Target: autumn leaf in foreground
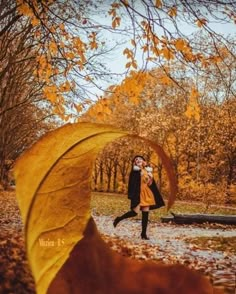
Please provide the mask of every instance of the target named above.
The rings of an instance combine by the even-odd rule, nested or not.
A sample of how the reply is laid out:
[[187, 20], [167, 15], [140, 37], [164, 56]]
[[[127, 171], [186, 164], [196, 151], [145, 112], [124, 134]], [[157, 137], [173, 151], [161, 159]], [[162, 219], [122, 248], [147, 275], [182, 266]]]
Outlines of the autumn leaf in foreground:
[[[172, 289], [179, 289], [180, 293], [210, 293], [211, 285], [197, 274], [180, 266], [169, 266], [141, 263], [118, 256], [106, 246], [99, 236], [90, 214], [90, 194], [91, 176], [95, 159], [99, 151], [109, 142], [125, 136], [133, 136], [109, 126], [87, 123], [79, 123], [66, 125], [46, 135], [40, 140], [18, 160], [15, 167], [16, 187], [17, 198], [25, 228], [25, 237], [27, 254], [38, 293], [81, 293], [137, 293], [138, 289], [147, 288], [149, 293], [178, 293]], [[177, 190], [176, 181], [171, 163], [160, 146], [144, 139], [156, 151], [165, 166], [170, 182], [170, 194], [167, 207], [170, 208], [174, 201]], [[196, 292], [194, 288], [202, 290], [204, 286], [204, 291]], [[168, 292], [170, 288], [173, 292]]]
[[219, 290], [213, 289], [209, 281], [198, 273], [187, 268], [182, 265], [171, 265], [157, 264], [150, 261], [140, 262], [134, 259], [124, 257], [112, 251], [99, 235], [94, 222], [91, 217], [84, 233], [84, 238], [75, 246], [68, 259], [56, 276], [49, 288], [48, 294], [63, 294], [68, 293], [73, 294], [86, 293], [84, 294], [97, 293], [110, 293], [121, 294], [126, 293], [167, 294], [218, 294], [223, 293]]

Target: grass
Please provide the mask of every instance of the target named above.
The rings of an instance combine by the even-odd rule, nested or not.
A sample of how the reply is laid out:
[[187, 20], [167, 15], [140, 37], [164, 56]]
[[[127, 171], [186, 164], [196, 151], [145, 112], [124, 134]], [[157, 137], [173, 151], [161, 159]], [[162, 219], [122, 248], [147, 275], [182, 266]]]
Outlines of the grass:
[[[94, 214], [101, 215], [110, 215], [114, 216], [122, 214], [130, 209], [130, 201], [127, 197], [127, 195], [120, 194], [106, 193], [92, 192], [91, 207]], [[205, 205], [202, 203], [183, 202], [177, 201], [171, 209], [172, 212], [177, 213], [184, 213], [188, 214], [203, 213], [205, 212]], [[233, 215], [236, 211], [232, 209], [228, 208], [221, 208], [213, 207], [209, 209], [208, 208], [207, 213], [210, 213], [226, 215]], [[161, 217], [171, 215], [167, 212], [166, 207], [164, 207], [156, 210], [153, 210], [150, 214], [150, 220], [159, 220]], [[136, 218], [140, 218], [140, 215]]]

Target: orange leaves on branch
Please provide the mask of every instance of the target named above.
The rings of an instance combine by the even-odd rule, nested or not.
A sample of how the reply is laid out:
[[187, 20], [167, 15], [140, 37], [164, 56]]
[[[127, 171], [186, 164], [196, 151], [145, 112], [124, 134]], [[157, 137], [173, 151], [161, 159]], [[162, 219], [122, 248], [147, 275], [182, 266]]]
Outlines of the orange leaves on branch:
[[137, 69], [137, 62], [135, 61], [130, 62], [126, 63], [126, 68], [128, 68], [132, 67], [136, 69]]
[[65, 27], [64, 23], [60, 23], [59, 26], [60, 30], [64, 32], [65, 32]]
[[197, 60], [202, 59], [202, 56], [199, 54], [194, 54], [190, 45], [187, 41], [187, 40], [180, 38], [177, 39], [173, 41], [173, 42], [175, 49], [183, 54], [183, 56], [187, 62], [195, 62]]
[[157, 8], [161, 8], [162, 6], [162, 1], [160, 0], [156, 0], [155, 3], [155, 7]]
[[84, 108], [82, 104], [80, 103], [81, 104], [77, 104], [73, 103], [73, 107], [76, 109], [77, 113], [81, 113], [82, 112]]
[[75, 54], [71, 51], [65, 53], [66, 58], [69, 58], [67, 59], [73, 60], [75, 58]]
[[[61, 118], [61, 119], [66, 121], [66, 117], [67, 117], [65, 114], [65, 110], [61, 103], [60, 102], [58, 103], [55, 105], [54, 104], [53, 113], [57, 115]], [[60, 96], [62, 99], [62, 96], [60, 95], [56, 96], [59, 98]]]
[[62, 97], [61, 92], [65, 92], [69, 91], [71, 87], [69, 82], [68, 81], [59, 87], [58, 87], [54, 84], [47, 86], [44, 87], [43, 90], [44, 97], [53, 105], [53, 113], [57, 115], [62, 119], [64, 120], [65, 118], [65, 110], [63, 106], [65, 101], [63, 95]]
[[127, 63], [126, 64], [126, 68], [128, 68], [132, 67], [136, 69], [137, 69], [137, 63], [135, 59], [134, 60], [134, 55], [133, 51], [127, 48], [125, 48], [123, 52], [124, 56], [125, 54], [128, 60], [129, 59], [131, 60]]
[[112, 22], [112, 28], [114, 29], [119, 26], [120, 26], [120, 24], [121, 18], [119, 17], [115, 17]]
[[98, 42], [97, 44], [96, 37], [97, 33], [96, 32], [92, 32], [89, 36], [90, 42], [89, 41], [90, 49], [94, 50], [98, 48]]
[[166, 85], [172, 85], [173, 83], [172, 79], [167, 75], [164, 75], [160, 77], [159, 80], [161, 84]]
[[123, 0], [123, 4], [126, 6], [130, 5], [129, 4], [129, 1], [127, 0]]
[[32, 26], [37, 26], [40, 24], [40, 20], [37, 16], [41, 14], [40, 8], [40, 4], [44, 5], [44, 12], [48, 10], [48, 6], [52, 4], [55, 0], [48, 0], [34, 1], [30, 1], [30, 5], [26, 2], [28, 1], [20, 0], [16, 0], [16, 1], [18, 5], [17, 9], [19, 13], [29, 18], [31, 22]]
[[37, 68], [34, 73], [35, 74], [37, 75], [39, 79], [43, 81], [50, 82], [50, 78], [54, 71], [50, 62], [48, 61], [46, 56], [45, 55], [41, 55], [37, 57], [36, 60], [38, 63]]
[[144, 53], [148, 51], [149, 50], [149, 46], [147, 44], [145, 45], [140, 49], [142, 49]]
[[182, 51], [182, 52], [186, 51], [187, 45], [188, 47], [187, 41], [181, 38], [177, 38], [179, 39], [176, 39], [174, 43], [175, 47], [178, 51]]
[[57, 46], [56, 42], [52, 41], [49, 43], [49, 47], [48, 45], [50, 52], [54, 55], [56, 55], [58, 51], [58, 44]]
[[191, 90], [190, 96], [186, 111], [185, 110], [185, 115], [189, 118], [193, 118], [197, 121], [199, 122], [200, 120], [200, 108], [198, 100], [199, 99], [199, 95], [198, 91], [194, 86]]
[[136, 47], [136, 43], [134, 39], [130, 39], [132, 40], [130, 41], [133, 46]]
[[196, 23], [199, 28], [200, 28], [207, 24], [207, 20], [205, 19], [198, 19]]
[[[76, 53], [77, 57], [79, 57], [79, 61], [77, 61], [77, 63], [79, 66], [80, 70], [82, 70], [86, 61], [85, 53], [86, 51], [86, 44], [79, 38], [81, 37], [74, 37], [72, 42], [74, 50]], [[91, 48], [96, 49], [97, 47], [96, 38], [96, 34], [94, 33], [93, 35], [93, 32], [90, 36], [90, 47], [93, 47]]]
[[175, 56], [174, 55], [170, 48], [166, 47], [164, 47], [164, 48], [160, 50], [160, 52], [164, 57], [165, 59], [169, 60], [174, 59]]
[[152, 41], [155, 46], [159, 44], [160, 41], [158, 37], [153, 33], [152, 36]]
[[131, 75], [124, 80], [121, 85], [117, 86], [114, 91], [113, 97], [119, 97], [119, 103], [125, 104], [125, 103], [129, 102], [136, 105], [139, 104], [140, 100], [140, 96], [148, 80], [149, 75], [146, 73], [141, 72], [135, 73], [137, 72], [131, 72]]
[[61, 92], [67, 92], [71, 90], [71, 86], [69, 82], [69, 81], [64, 82], [66, 83], [61, 84], [59, 88]]
[[57, 102], [58, 94], [58, 90], [56, 86], [54, 85], [50, 85], [52, 86], [45, 86], [43, 89], [43, 93], [47, 100], [48, 100], [52, 103], [55, 104], [53, 103]]
[[112, 18], [115, 18], [117, 14], [116, 11], [116, 9], [118, 9], [122, 6], [120, 5], [122, 4], [118, 3], [115, 2], [111, 4], [111, 8], [108, 12], [110, 16], [111, 14]]
[[131, 60], [134, 56], [133, 51], [127, 48], [125, 48], [123, 52], [123, 55], [126, 55], [127, 58], [131, 58]]
[[[116, 10], [120, 8], [121, 6], [121, 4], [115, 2], [111, 4], [111, 8], [112, 7], [109, 11], [108, 13], [112, 16], [112, 28], [114, 29], [119, 26], [120, 26], [121, 18], [122, 17], [117, 16], [117, 14]], [[125, 4], [125, 5], [129, 5], [127, 4], [129, 3]]]
[[107, 122], [108, 119], [109, 121], [109, 116], [111, 115], [112, 111], [112, 109], [114, 106], [111, 100], [106, 98], [101, 98], [95, 103], [97, 104], [92, 105], [86, 113], [86, 116], [96, 120], [96, 122]]
[[40, 24], [40, 20], [37, 18], [33, 16], [31, 19], [31, 24], [34, 26], [38, 26]]
[[29, 3], [24, 2], [26, 1], [20, 0], [18, 0], [16, 1], [19, 6], [18, 5], [17, 9], [19, 12], [19, 13], [24, 15], [25, 16], [31, 17], [35, 15], [34, 14], [32, 10], [28, 4]]
[[114, 109], [119, 108], [128, 104], [132, 104], [137, 105], [140, 103], [140, 100], [144, 87], [148, 81], [149, 76], [147, 73], [139, 72], [135, 72], [131, 71], [131, 73], [120, 85], [116, 86], [111, 86], [108, 90], [113, 92], [108, 98], [104, 98], [100, 99], [92, 106], [89, 109], [84, 116], [83, 119], [86, 118], [91, 121], [107, 123], [110, 119], [110, 115], [114, 112]]
[[173, 18], [177, 16], [177, 8], [178, 7], [174, 6], [168, 11], [168, 15]]

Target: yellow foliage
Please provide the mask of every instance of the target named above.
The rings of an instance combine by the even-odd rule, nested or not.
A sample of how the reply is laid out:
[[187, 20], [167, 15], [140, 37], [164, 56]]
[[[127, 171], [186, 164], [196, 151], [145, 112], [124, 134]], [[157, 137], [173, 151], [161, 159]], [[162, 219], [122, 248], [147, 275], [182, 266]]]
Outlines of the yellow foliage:
[[[78, 51], [82, 51], [80, 50], [84, 51], [85, 47], [85, 43], [79, 38], [81, 37], [74, 37], [73, 39], [73, 43], [74, 47], [76, 47]], [[94, 40], [96, 36], [93, 37], [93, 35], [90, 35], [90, 39], [92, 37]]]
[[30, 17], [34, 16], [33, 12], [29, 5], [24, 1], [17, 1], [19, 5], [17, 9], [18, 9], [19, 13], [24, 15]]
[[[37, 293], [44, 294], [60, 269], [63, 267], [73, 249], [83, 237], [84, 232], [90, 218], [90, 186], [93, 167], [98, 153], [107, 143], [128, 135], [128, 134], [112, 127], [99, 124], [80, 123], [76, 124], [68, 124], [48, 134], [42, 138], [17, 161], [14, 170], [16, 182], [16, 194], [22, 217], [24, 223], [27, 254], [35, 281]], [[151, 142], [147, 141], [160, 156], [171, 181], [171, 192], [168, 204], [168, 209], [173, 204], [177, 190], [172, 165], [161, 147]], [[80, 268], [85, 274], [89, 280], [91, 273], [84, 268]], [[89, 262], [96, 262], [92, 254]], [[75, 281], [77, 288], [81, 285]], [[83, 255], [85, 251], [78, 251]], [[90, 234], [95, 237], [95, 233]], [[48, 242], [48, 246], [44, 243]]]
[[36, 26], [40, 24], [40, 20], [34, 16], [31, 18], [31, 24], [34, 26]]
[[171, 78], [167, 75], [164, 75], [160, 77], [159, 80], [161, 84], [165, 85], [169, 85], [173, 84], [173, 82]]
[[196, 23], [198, 27], [202, 27], [202, 26], [206, 25], [207, 21], [206, 19], [198, 19]]
[[161, 0], [157, 0], [155, 1], [155, 5], [157, 8], [161, 8], [162, 6], [162, 1]]
[[175, 46], [178, 51], [184, 51], [184, 50], [186, 46], [186, 40], [180, 38], [175, 41]]
[[135, 47], [136, 47], [136, 43], [134, 39], [131, 39], [131, 44]]
[[209, 59], [210, 61], [216, 64], [222, 62], [223, 61], [221, 57], [222, 56], [216, 56], [218, 55], [214, 56], [211, 56]]
[[112, 28], [114, 29], [119, 26], [120, 26], [120, 24], [121, 18], [119, 17], [115, 17], [112, 22]]
[[123, 52], [123, 55], [126, 55], [128, 59], [129, 58], [133, 58], [133, 53], [130, 49], [126, 48], [125, 48]]
[[57, 44], [53, 41], [49, 43], [49, 48], [50, 52], [54, 55], [58, 52], [58, 48]]
[[168, 14], [171, 18], [172, 16], [172, 18], [177, 16], [177, 10], [176, 6], [174, 6], [169, 10]]
[[[61, 103], [58, 103], [54, 106], [53, 113], [57, 115], [63, 120], [64, 120], [66, 116], [65, 117], [65, 112], [64, 108]], [[60, 100], [60, 95], [59, 98]]]
[[39, 57], [38, 55], [37, 60], [41, 68], [45, 68], [48, 62], [47, 61], [46, 56], [42, 55], [40, 56]]
[[198, 102], [198, 98], [199, 94], [196, 88], [194, 86], [191, 91], [190, 96], [189, 102], [186, 109], [185, 114], [188, 118], [192, 118], [192, 117], [198, 121], [200, 121], [200, 108]]
[[141, 48], [145, 54], [145, 52], [147, 52], [149, 47], [147, 46], [149, 45], [145, 45]]
[[69, 82], [69, 81], [64, 82], [66, 83], [61, 84], [59, 88], [61, 92], [67, 92], [71, 90], [71, 86]]
[[152, 34], [152, 39], [154, 46], [158, 45], [159, 43], [159, 38], [154, 34]]
[[46, 86], [43, 88], [43, 92], [47, 100], [48, 99], [50, 102], [55, 103], [57, 100], [57, 87], [54, 85], [50, 85], [52, 86]]
[[92, 32], [89, 36], [89, 37], [91, 40], [89, 44], [90, 45], [90, 49], [97, 49], [98, 47], [97, 40], [96, 42], [96, 37], [97, 33], [96, 32]]
[[74, 107], [77, 111], [79, 114], [83, 109], [83, 105], [81, 104], [76, 104], [74, 103], [73, 105]]
[[129, 5], [128, 0], [123, 0], [124, 5], [128, 6]]
[[108, 11], [109, 15], [111, 15], [114, 19], [116, 16], [116, 10], [117, 9], [113, 8]]
[[60, 22], [59, 27], [61, 31], [65, 31], [65, 26], [62, 22], [61, 24]]
[[74, 53], [69, 51], [70, 52], [65, 53], [66, 57], [70, 59], [74, 59], [75, 58], [75, 54]]
[[168, 47], [166, 47], [162, 49], [161, 48], [160, 53], [162, 53], [164, 57], [165, 58], [168, 60], [174, 59], [174, 55]]

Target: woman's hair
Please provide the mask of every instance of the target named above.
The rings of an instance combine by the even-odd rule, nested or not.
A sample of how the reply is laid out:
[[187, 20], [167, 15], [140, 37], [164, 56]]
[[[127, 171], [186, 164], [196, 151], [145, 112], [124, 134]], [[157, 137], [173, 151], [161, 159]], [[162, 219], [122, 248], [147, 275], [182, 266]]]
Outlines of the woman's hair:
[[136, 159], [136, 158], [140, 157], [141, 158], [145, 161], [146, 161], [144, 157], [140, 155], [137, 155], [133, 158], [132, 163], [134, 163]]

